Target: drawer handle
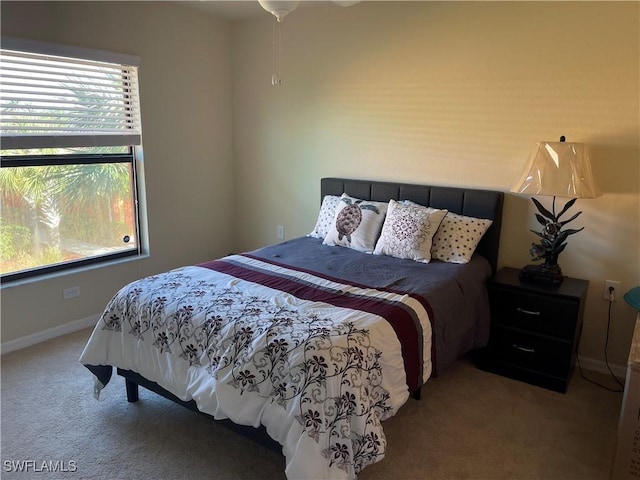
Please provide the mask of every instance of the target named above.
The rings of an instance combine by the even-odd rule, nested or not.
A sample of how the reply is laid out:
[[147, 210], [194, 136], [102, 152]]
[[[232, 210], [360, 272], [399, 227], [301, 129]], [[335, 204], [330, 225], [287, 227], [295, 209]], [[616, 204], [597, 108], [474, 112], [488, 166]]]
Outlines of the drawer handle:
[[531, 348], [522, 347], [515, 344], [511, 345], [516, 349], [527, 353], [535, 353], [535, 349]]
[[538, 311], [534, 311], [523, 309], [519, 307], [517, 309], [518, 312], [523, 313], [529, 315], [536, 316], [538, 316], [542, 313]]

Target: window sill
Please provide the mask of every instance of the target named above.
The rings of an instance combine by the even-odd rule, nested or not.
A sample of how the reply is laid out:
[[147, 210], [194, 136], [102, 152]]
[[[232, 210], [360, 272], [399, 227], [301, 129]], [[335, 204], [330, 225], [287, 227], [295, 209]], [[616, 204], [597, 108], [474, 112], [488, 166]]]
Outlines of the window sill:
[[119, 265], [126, 263], [139, 261], [148, 259], [151, 256], [147, 252], [139, 255], [125, 257], [92, 264], [67, 269], [54, 272], [37, 275], [30, 277], [4, 281], [0, 285], [0, 290], [3, 290], [35, 283], [48, 280], [55, 279], [71, 275], [85, 272], [97, 269]]

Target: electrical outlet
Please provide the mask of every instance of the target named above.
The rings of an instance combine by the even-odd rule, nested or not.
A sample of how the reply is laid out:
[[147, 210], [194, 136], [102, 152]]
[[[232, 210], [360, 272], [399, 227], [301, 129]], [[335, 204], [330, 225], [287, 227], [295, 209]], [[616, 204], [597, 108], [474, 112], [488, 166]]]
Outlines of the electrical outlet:
[[614, 289], [613, 294], [613, 301], [616, 301], [616, 297], [620, 294], [620, 282], [612, 280], [605, 280], [604, 284], [603, 293], [603, 297], [606, 301], [610, 299], [610, 290], [611, 286]]
[[282, 240], [284, 240], [284, 226], [282, 225], [278, 225], [277, 228], [277, 239]]
[[75, 287], [71, 287], [64, 289], [63, 290], [63, 298], [66, 300], [80, 296], [80, 287], [78, 286], [73, 286]]

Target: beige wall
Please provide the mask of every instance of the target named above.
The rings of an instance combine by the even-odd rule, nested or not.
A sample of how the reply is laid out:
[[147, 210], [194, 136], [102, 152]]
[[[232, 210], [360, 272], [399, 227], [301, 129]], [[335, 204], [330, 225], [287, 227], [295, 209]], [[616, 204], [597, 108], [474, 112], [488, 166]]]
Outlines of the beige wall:
[[[285, 18], [283, 25], [283, 86], [270, 86], [272, 23], [264, 17], [232, 25], [233, 126], [236, 197], [238, 208], [238, 248], [247, 249], [275, 241], [276, 225], [285, 225], [287, 239], [311, 231], [319, 203], [319, 179], [327, 175], [510, 190], [537, 141], [566, 139], [592, 145], [595, 174], [605, 195], [577, 202], [584, 214], [571, 225], [585, 226], [585, 231], [572, 237], [559, 260], [565, 274], [591, 280], [580, 354], [603, 361], [608, 303], [601, 298], [604, 279], [620, 280], [624, 291], [640, 283], [639, 129], [639, 39], [640, 3], [476, 2], [362, 2], [346, 9], [330, 4], [313, 9], [302, 6]], [[500, 264], [519, 267], [529, 263], [528, 246], [534, 239], [528, 228], [537, 228], [530, 199], [509, 194], [506, 200]], [[635, 315], [630, 307], [620, 301], [613, 305], [609, 361], [625, 364]]]
[[[640, 283], [639, 52], [640, 3], [475, 2], [361, 2], [349, 8], [326, 5], [302, 5], [283, 22], [283, 86], [271, 87], [272, 24], [269, 15], [232, 23], [207, 18], [201, 13], [163, 2], [72, 2], [68, 4], [2, 2], [2, 33], [141, 55], [141, 84], [151, 259], [2, 290], [2, 342], [97, 313], [123, 283], [155, 271], [276, 242], [276, 225], [285, 225], [287, 238], [305, 234], [313, 228], [319, 204], [319, 179], [325, 175], [509, 190], [536, 142], [566, 135], [568, 140], [592, 145], [594, 168], [604, 196], [576, 204], [584, 213], [574, 224], [586, 230], [572, 237], [560, 260], [565, 274], [591, 280], [581, 354], [602, 361], [606, 327], [606, 302], [600, 298], [604, 278], [622, 281], [622, 291]], [[529, 228], [536, 228], [530, 199], [507, 195], [500, 264], [518, 267], [528, 263]], [[623, 302], [614, 304], [608, 358], [614, 363], [625, 364], [635, 313]], [[64, 302], [61, 289], [80, 284], [82, 297]], [[180, 88], [181, 76], [189, 78], [189, 89]]]
[[[148, 259], [120, 264], [2, 289], [2, 343], [100, 313], [106, 303], [123, 284], [146, 275], [182, 265], [203, 261], [228, 253], [232, 248], [233, 226], [233, 203], [228, 201], [232, 194], [231, 107], [229, 25], [194, 11], [163, 2], [1, 2], [1, 34], [137, 55], [141, 57], [139, 76], [142, 110], [144, 153], [144, 170], [151, 255]], [[62, 289], [80, 285], [82, 296], [66, 301], [62, 297]]]

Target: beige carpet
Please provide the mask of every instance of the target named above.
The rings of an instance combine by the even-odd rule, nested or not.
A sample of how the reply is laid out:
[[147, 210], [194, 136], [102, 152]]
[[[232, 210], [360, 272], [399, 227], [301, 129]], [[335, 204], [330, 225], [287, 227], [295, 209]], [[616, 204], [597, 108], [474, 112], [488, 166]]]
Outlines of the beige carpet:
[[[284, 479], [284, 458], [229, 431], [206, 418], [141, 389], [141, 401], [133, 405], [126, 401], [123, 381], [119, 376], [106, 388], [100, 401], [93, 399], [91, 374], [76, 361], [90, 332], [86, 330], [26, 349], [4, 355], [1, 360], [1, 477], [21, 479], [208, 479], [225, 480]], [[422, 401], [410, 400], [395, 417], [385, 422], [388, 445], [387, 456], [381, 463], [365, 468], [360, 480], [387, 479], [546, 479], [608, 479], [613, 455], [621, 395], [604, 390], [585, 381], [575, 373], [566, 396], [478, 370], [467, 360], [463, 358], [440, 377], [433, 379], [424, 387]], [[7, 472], [7, 464], [29, 459], [37, 464], [58, 462], [59, 467], [75, 465], [75, 472]]]

